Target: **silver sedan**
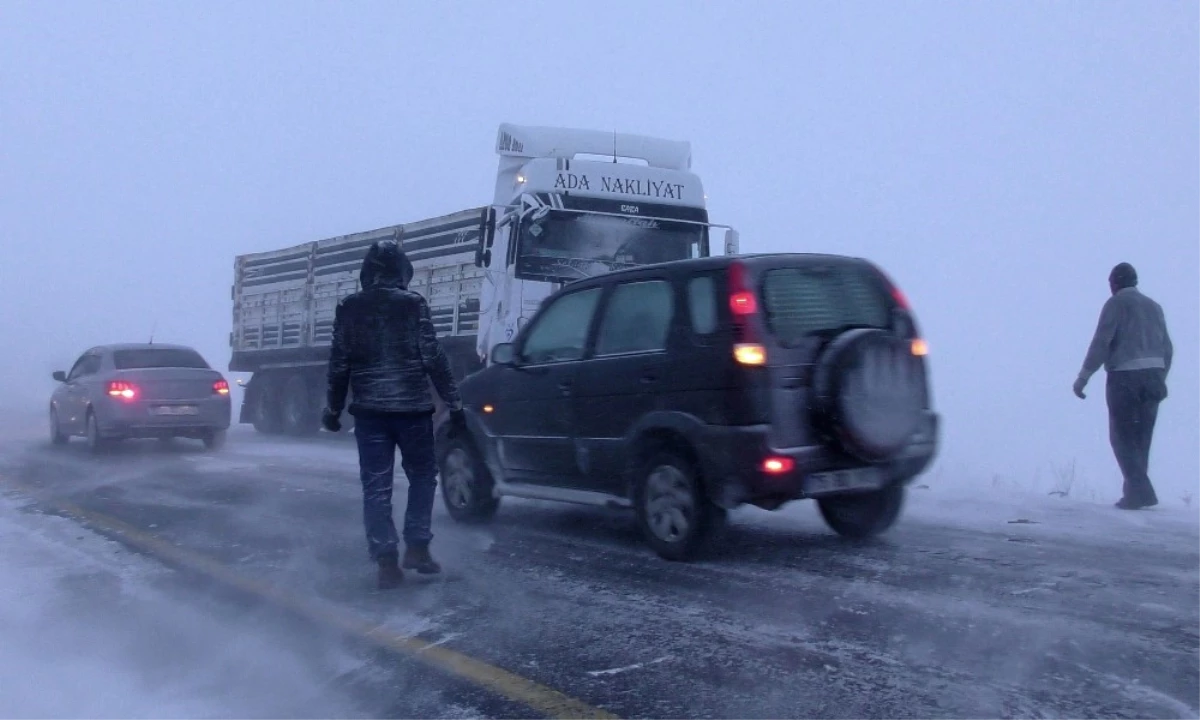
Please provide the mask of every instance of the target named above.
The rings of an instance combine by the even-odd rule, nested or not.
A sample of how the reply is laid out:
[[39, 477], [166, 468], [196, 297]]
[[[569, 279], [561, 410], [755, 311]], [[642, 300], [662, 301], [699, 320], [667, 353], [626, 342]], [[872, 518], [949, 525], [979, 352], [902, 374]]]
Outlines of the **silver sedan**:
[[114, 441], [127, 438], [161, 438], [184, 437], [202, 440], [207, 448], [214, 450], [223, 445], [231, 417], [230, 387], [223, 375], [212, 368], [197, 351], [187, 346], [154, 344], [127, 344], [95, 347], [83, 353], [69, 372], [55, 372], [53, 376], [60, 384], [51, 397], [49, 414], [51, 439], [54, 444], [66, 444], [73, 435], [86, 437], [90, 449], [97, 450]]

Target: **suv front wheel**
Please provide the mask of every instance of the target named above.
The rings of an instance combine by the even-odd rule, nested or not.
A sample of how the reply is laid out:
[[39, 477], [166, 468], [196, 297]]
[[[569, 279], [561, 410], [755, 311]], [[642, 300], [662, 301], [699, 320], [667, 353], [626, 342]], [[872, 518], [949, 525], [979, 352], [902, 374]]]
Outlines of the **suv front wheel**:
[[817, 500], [821, 515], [829, 526], [841, 536], [856, 539], [863, 539], [875, 536], [889, 529], [899, 517], [904, 501], [905, 489], [902, 483], [895, 483], [887, 487], [872, 492], [828, 497]]
[[448, 442], [440, 457], [441, 492], [446, 509], [454, 520], [464, 523], [484, 522], [495, 516], [501, 502], [493, 493], [494, 484], [490, 473], [473, 445], [462, 437], [453, 437]]
[[675, 453], [664, 451], [655, 454], [642, 466], [636, 496], [636, 507], [639, 524], [649, 544], [662, 558], [673, 561], [685, 561], [693, 558], [724, 518], [725, 512], [708, 499], [698, 476], [691, 464]]

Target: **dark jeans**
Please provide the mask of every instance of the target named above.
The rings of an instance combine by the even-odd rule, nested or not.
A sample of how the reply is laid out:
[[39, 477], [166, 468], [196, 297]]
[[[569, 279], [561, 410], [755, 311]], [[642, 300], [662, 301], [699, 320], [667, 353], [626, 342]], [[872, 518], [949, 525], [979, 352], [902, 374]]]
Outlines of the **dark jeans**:
[[1157, 502], [1156, 494], [1148, 475], [1149, 455], [1159, 404], [1167, 395], [1164, 370], [1111, 371], [1107, 374], [1106, 395], [1109, 412], [1110, 442], [1124, 478], [1123, 496], [1127, 501], [1140, 504]]
[[408, 546], [427, 546], [432, 539], [431, 520], [437, 480], [432, 414], [363, 414], [355, 416], [355, 435], [359, 452], [360, 474], [363, 491], [363, 513], [369, 553], [372, 560], [398, 555], [398, 537], [393, 519], [392, 502], [395, 456], [396, 448], [400, 450], [403, 468], [408, 480], [408, 497], [405, 515], [404, 540]]

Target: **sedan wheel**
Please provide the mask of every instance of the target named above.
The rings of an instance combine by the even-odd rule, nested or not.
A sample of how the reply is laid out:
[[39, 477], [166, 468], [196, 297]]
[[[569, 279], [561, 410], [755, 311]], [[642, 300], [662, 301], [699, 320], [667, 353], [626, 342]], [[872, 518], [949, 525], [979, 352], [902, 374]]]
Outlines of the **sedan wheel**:
[[204, 435], [203, 440], [206, 449], [210, 451], [218, 451], [225, 445], [227, 434], [225, 430], [213, 430]]
[[52, 445], [63, 445], [67, 444], [69, 440], [69, 436], [61, 432], [61, 426], [59, 422], [56, 409], [51, 408], [49, 421], [50, 427], [50, 434]]
[[108, 444], [107, 440], [101, 436], [96, 418], [94, 413], [89, 411], [87, 415], [86, 424], [86, 437], [89, 450], [94, 453], [98, 453], [104, 450]]

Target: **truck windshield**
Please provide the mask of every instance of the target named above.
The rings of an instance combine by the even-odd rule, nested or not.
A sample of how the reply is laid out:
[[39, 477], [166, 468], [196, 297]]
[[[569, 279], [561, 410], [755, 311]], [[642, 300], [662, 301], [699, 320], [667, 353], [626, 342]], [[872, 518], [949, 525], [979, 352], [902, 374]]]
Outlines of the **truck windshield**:
[[516, 276], [523, 279], [555, 281], [570, 281], [628, 267], [699, 257], [703, 254], [707, 228], [703, 225], [640, 217], [625, 217], [556, 211], [552, 211], [543, 217], [522, 223], [516, 261]]

